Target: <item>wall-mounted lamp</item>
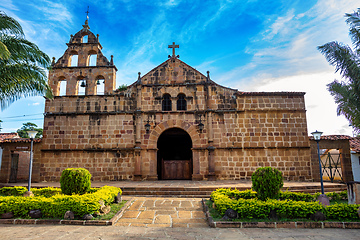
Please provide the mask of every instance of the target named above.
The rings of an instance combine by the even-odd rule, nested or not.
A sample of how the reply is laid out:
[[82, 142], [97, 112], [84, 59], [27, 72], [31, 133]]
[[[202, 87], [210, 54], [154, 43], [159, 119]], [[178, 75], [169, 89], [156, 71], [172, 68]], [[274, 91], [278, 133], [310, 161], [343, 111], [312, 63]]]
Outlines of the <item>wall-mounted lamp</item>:
[[204, 128], [204, 125], [201, 120], [202, 115], [200, 115], [200, 118], [198, 126], [199, 131], [201, 134]]
[[145, 128], [147, 135], [150, 131], [151, 124], [150, 126], [149, 121], [150, 120], [147, 120], [147, 123], [145, 124]]

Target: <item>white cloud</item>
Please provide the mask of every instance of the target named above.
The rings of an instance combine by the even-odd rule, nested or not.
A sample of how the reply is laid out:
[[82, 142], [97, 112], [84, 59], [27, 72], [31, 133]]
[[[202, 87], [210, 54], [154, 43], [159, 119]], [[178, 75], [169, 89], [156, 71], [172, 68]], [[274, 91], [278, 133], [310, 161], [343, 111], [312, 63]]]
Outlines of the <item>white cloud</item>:
[[0, 2], [0, 6], [4, 8], [9, 10], [13, 10], [17, 11], [19, 9], [14, 5], [12, 0], [3, 0]]
[[[294, 10], [292, 9], [290, 10], [289, 10], [285, 16], [279, 16], [269, 28], [269, 29], [266, 30], [264, 34], [264, 38], [265, 40], [269, 40], [273, 38], [274, 36], [278, 34], [282, 36], [283, 36], [289, 33], [289, 31], [292, 24], [291, 25], [291, 20], [293, 20], [294, 16]], [[289, 25], [290, 25], [290, 26], [286, 26]]]
[[326, 72], [321, 72], [309, 74], [295, 75], [295, 76], [279, 78], [255, 78], [246, 85], [242, 84], [237, 86], [241, 91], [280, 92], [278, 91], [301, 92], [305, 92], [305, 101], [307, 112], [308, 131], [309, 135], [313, 131], [317, 130], [322, 131], [327, 135], [338, 134], [352, 135], [352, 131], [347, 120], [342, 116], [337, 116], [336, 105], [333, 98], [327, 90], [326, 85], [339, 76], [330, 71]]
[[54, 22], [60, 23], [63, 25], [68, 26], [72, 24], [72, 16], [71, 14], [65, 5], [47, 0], [42, 0], [44, 4], [34, 4], [34, 7], [41, 11], [45, 16], [47, 20], [56, 21]]

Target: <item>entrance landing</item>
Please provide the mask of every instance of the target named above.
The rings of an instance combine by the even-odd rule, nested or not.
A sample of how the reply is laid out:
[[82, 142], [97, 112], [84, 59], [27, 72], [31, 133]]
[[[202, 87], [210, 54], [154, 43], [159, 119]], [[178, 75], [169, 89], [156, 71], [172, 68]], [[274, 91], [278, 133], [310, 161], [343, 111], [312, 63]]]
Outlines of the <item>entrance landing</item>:
[[[251, 189], [252, 181], [242, 180], [229, 180], [207, 181], [176, 180], [175, 180], [161, 180], [157, 181], [119, 181], [97, 182], [92, 182], [92, 187], [113, 186], [122, 188], [123, 195], [140, 196], [151, 196], [158, 197], [162, 196], [169, 197], [187, 197], [206, 198], [210, 197], [211, 192], [219, 188], [229, 188], [241, 190]], [[321, 186], [320, 182], [297, 182], [285, 181], [284, 184], [283, 191], [303, 192], [310, 193], [321, 192]], [[324, 182], [324, 188], [325, 192], [342, 191], [347, 189], [346, 184], [326, 182]], [[40, 183], [32, 183], [32, 187], [60, 187], [59, 182], [42, 182]], [[8, 183], [6, 184], [0, 183], [0, 187], [5, 186], [22, 186], [26, 187], [28, 183]]]
[[127, 199], [127, 197], [123, 197], [123, 199], [132, 201], [130, 206], [126, 209], [121, 217], [114, 226], [125, 226], [148, 227], [180, 227], [191, 228], [193, 227], [198, 228], [202, 227], [205, 228], [209, 228], [202, 206], [201, 199], [191, 198], [170, 198], [138, 197], [131, 199]]

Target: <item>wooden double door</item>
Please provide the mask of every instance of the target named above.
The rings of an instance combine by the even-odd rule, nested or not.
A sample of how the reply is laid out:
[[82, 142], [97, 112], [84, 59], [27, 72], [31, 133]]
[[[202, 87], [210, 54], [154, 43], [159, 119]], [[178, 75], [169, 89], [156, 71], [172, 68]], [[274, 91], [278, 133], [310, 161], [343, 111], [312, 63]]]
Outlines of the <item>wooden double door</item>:
[[162, 158], [162, 179], [165, 180], [186, 180], [191, 179], [191, 172], [192, 168], [191, 163], [191, 159], [189, 160], [163, 160]]
[[192, 161], [192, 142], [189, 134], [185, 131], [179, 128], [172, 128], [163, 132], [159, 137], [157, 145], [158, 149], [157, 160], [158, 178], [161, 180], [191, 180], [192, 176], [192, 168], [193, 170]]

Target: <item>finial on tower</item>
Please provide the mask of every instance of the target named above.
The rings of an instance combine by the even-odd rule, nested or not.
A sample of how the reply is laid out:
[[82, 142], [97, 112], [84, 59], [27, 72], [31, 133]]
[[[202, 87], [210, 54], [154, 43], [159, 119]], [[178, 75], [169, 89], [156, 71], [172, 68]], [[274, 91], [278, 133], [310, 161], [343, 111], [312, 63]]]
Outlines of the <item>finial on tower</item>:
[[113, 60], [113, 55], [111, 55], [110, 65], [114, 65]]
[[138, 79], [137, 81], [140, 85], [141, 81], [141, 72], [138, 72]]

